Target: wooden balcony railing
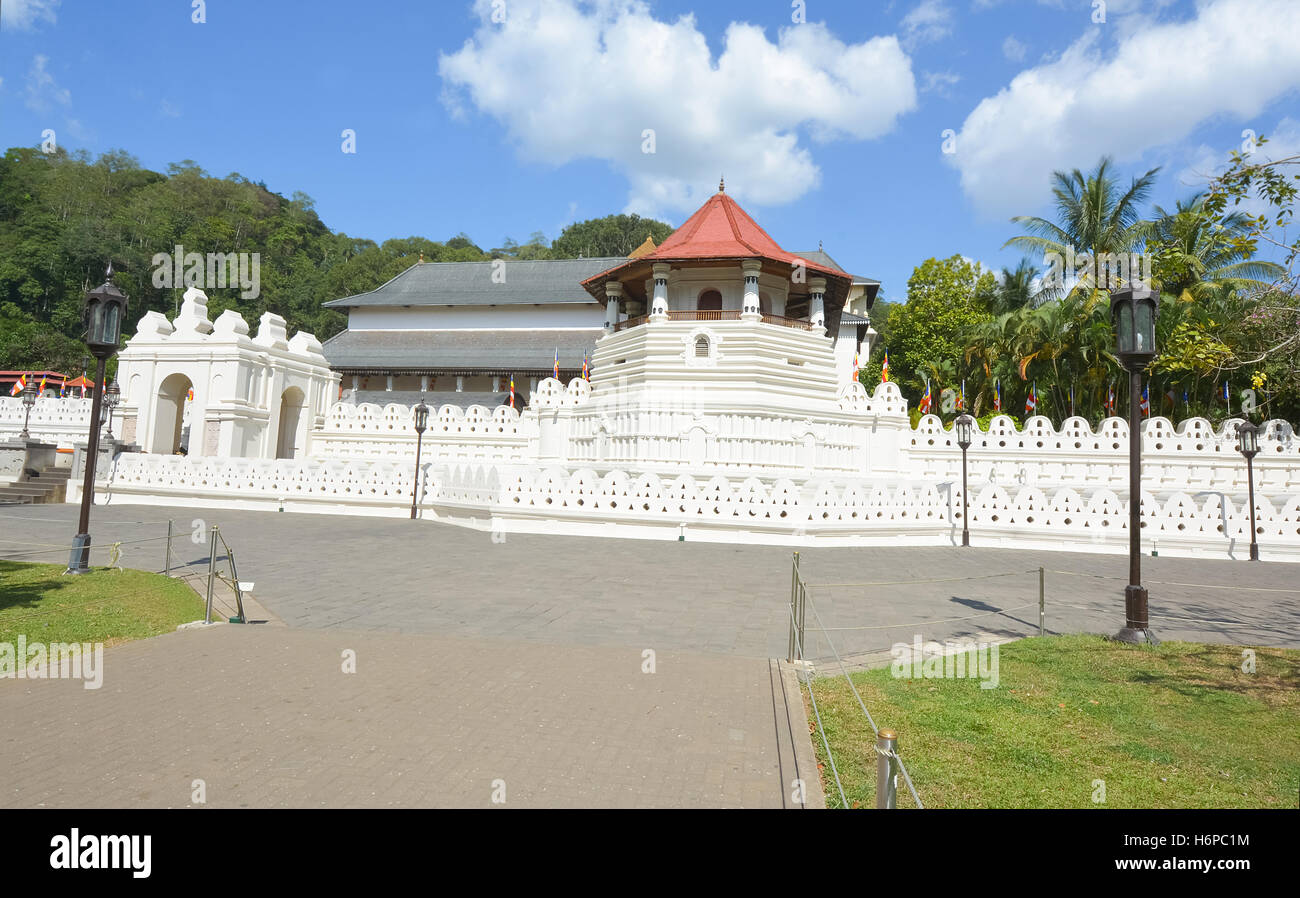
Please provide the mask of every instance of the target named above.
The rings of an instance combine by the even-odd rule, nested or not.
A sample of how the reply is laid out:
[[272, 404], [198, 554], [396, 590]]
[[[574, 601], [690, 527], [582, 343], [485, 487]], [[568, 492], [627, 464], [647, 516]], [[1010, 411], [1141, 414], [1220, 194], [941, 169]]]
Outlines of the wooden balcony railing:
[[[669, 321], [740, 321], [742, 312], [734, 310], [671, 310], [666, 314]], [[761, 319], [763, 323], [797, 329], [809, 330], [813, 327], [810, 321], [776, 315], [764, 314]], [[642, 315], [615, 323], [615, 332], [645, 324], [650, 316]]]

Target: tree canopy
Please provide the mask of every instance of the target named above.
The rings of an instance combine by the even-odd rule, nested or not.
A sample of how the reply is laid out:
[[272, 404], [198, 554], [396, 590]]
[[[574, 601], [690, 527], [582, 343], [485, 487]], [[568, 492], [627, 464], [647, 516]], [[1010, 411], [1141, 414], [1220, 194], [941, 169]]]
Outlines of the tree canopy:
[[215, 178], [190, 159], [170, 164], [166, 173], [145, 170], [128, 152], [114, 149], [93, 159], [85, 152], [46, 154], [35, 148], [11, 148], [0, 159], [0, 368], [78, 371], [85, 356], [81, 308], [83, 293], [101, 281], [111, 261], [117, 285], [130, 296], [129, 322], [152, 309], [173, 316], [184, 286], [155, 286], [153, 256], [182, 247], [186, 253], [260, 253], [260, 293], [243, 299], [240, 287], [205, 287], [212, 316], [233, 308], [252, 323], [266, 310], [282, 315], [291, 329], [306, 329], [322, 340], [344, 329], [345, 315], [322, 307], [322, 302], [371, 290], [402, 272], [422, 256], [428, 262], [627, 255], [649, 235], [660, 241], [673, 230], [667, 223], [622, 214], [570, 224], [552, 245], [537, 231], [522, 245], [507, 236], [501, 247], [485, 250], [462, 232], [440, 242], [416, 235], [377, 242], [333, 231], [320, 220], [310, 196], [297, 191], [288, 199], [237, 173]]

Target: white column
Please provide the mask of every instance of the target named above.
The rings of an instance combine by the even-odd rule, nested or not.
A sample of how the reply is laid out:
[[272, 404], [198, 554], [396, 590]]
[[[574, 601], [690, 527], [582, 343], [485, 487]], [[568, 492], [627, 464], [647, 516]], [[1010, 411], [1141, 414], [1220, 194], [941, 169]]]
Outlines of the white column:
[[538, 387], [538, 378], [533, 376], [530, 380], [530, 384], [529, 388], [530, 396], [536, 392]]
[[757, 320], [761, 318], [760, 301], [758, 282], [761, 264], [758, 260], [743, 260], [742, 265], [744, 288], [742, 304], [742, 319], [749, 320]]
[[622, 283], [615, 281], [608, 281], [606, 285], [606, 313], [604, 326], [606, 333], [612, 333], [618, 320], [619, 304], [623, 292]]
[[464, 376], [456, 376], [456, 392], [463, 392], [464, 380]]
[[824, 298], [826, 283], [825, 278], [814, 277], [809, 280], [810, 291], [809, 318], [815, 333], [820, 327], [820, 333], [825, 334], [825, 321]]
[[651, 316], [666, 317], [668, 311], [667, 284], [670, 270], [670, 265], [666, 263], [654, 263], [653, 268], [654, 283]]
[[391, 374], [386, 376], [386, 391], [391, 392], [393, 387], [393, 377]]
[[430, 384], [430, 379], [428, 375], [421, 376], [421, 392], [428, 392]]
[[500, 378], [496, 376], [492, 377], [492, 392], [496, 393], [500, 392]]

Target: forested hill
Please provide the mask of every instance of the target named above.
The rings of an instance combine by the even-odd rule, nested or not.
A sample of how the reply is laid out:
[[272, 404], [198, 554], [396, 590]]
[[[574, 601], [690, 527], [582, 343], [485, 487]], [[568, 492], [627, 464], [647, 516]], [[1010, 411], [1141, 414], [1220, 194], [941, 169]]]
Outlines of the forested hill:
[[239, 287], [206, 287], [212, 319], [228, 308], [237, 309], [252, 326], [265, 310], [285, 316], [291, 331], [304, 328], [323, 340], [345, 327], [345, 316], [320, 306], [325, 301], [373, 289], [414, 263], [422, 252], [425, 261], [468, 261], [626, 255], [650, 235], [659, 243], [673, 230], [667, 223], [620, 214], [569, 225], [552, 244], [536, 232], [523, 245], [507, 238], [501, 247], [483, 249], [462, 234], [440, 242], [417, 236], [378, 243], [331, 230], [316, 214], [311, 197], [297, 191], [288, 199], [239, 174], [213, 178], [190, 160], [170, 165], [166, 174], [147, 170], [125, 151], [110, 151], [93, 160], [86, 154], [44, 153], [35, 148], [11, 148], [0, 161], [0, 370], [25, 368], [79, 371], [86, 352], [82, 343], [81, 302], [86, 290], [100, 283], [111, 260], [117, 285], [131, 297], [126, 334], [148, 309], [173, 315], [184, 287], [155, 287], [153, 257], [182, 245], [186, 253], [260, 253], [260, 294], [244, 300]]

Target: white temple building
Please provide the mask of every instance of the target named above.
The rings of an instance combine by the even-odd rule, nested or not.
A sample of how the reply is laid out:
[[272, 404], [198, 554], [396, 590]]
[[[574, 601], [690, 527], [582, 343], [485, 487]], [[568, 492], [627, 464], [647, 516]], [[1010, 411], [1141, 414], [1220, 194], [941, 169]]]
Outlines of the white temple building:
[[[627, 257], [541, 269], [582, 275], [571, 287], [529, 294], [473, 281], [492, 272], [419, 264], [373, 293], [374, 304], [351, 297], [349, 330], [323, 347], [309, 334], [286, 335], [283, 320], [267, 314], [254, 335], [233, 311], [209, 324], [204, 297], [192, 290], [175, 322], [148, 313], [121, 355], [123, 433], [143, 451], [120, 451], [97, 480], [108, 501], [370, 515], [407, 515], [414, 501], [418, 516], [484, 530], [802, 545], [957, 545], [967, 524], [975, 545], [1126, 552], [1129, 503], [1140, 500], [1144, 542], [1164, 554], [1242, 557], [1251, 538], [1246, 467], [1236, 447], [1234, 422], [1144, 420], [1142, 493], [1128, 496], [1128, 422], [1031, 417], [1021, 429], [1003, 415], [975, 434], [968, 456], [969, 496], [962, 493], [962, 455], [951, 429], [931, 414], [912, 427], [906, 401], [892, 382], [866, 388], [852, 376], [852, 354], [867, 355], [865, 312], [878, 285], [846, 273], [823, 253], [787, 253], [721, 189], [664, 242]], [[1264, 559], [1300, 561], [1300, 440], [1289, 422], [1269, 420], [1262, 427], [1255, 465], [1255, 526]], [[590, 341], [591, 378], [550, 376], [560, 332], [572, 332], [575, 350]], [[86, 425], [84, 400], [77, 406], [37, 406], [33, 429]], [[505, 397], [477, 378], [539, 378], [516, 408], [473, 396]], [[433, 408], [426, 431], [417, 436], [412, 408], [426, 386]], [[439, 304], [422, 290], [463, 280], [462, 300]], [[193, 388], [188, 454], [178, 456], [187, 391]], [[19, 419], [17, 405], [0, 401], [0, 427]], [[342, 402], [335, 398], [353, 377], [372, 379]], [[487, 357], [486, 348], [510, 340], [509, 355]], [[472, 349], [459, 357], [450, 351], [459, 339]], [[540, 333], [533, 357], [525, 352], [532, 332]]]

